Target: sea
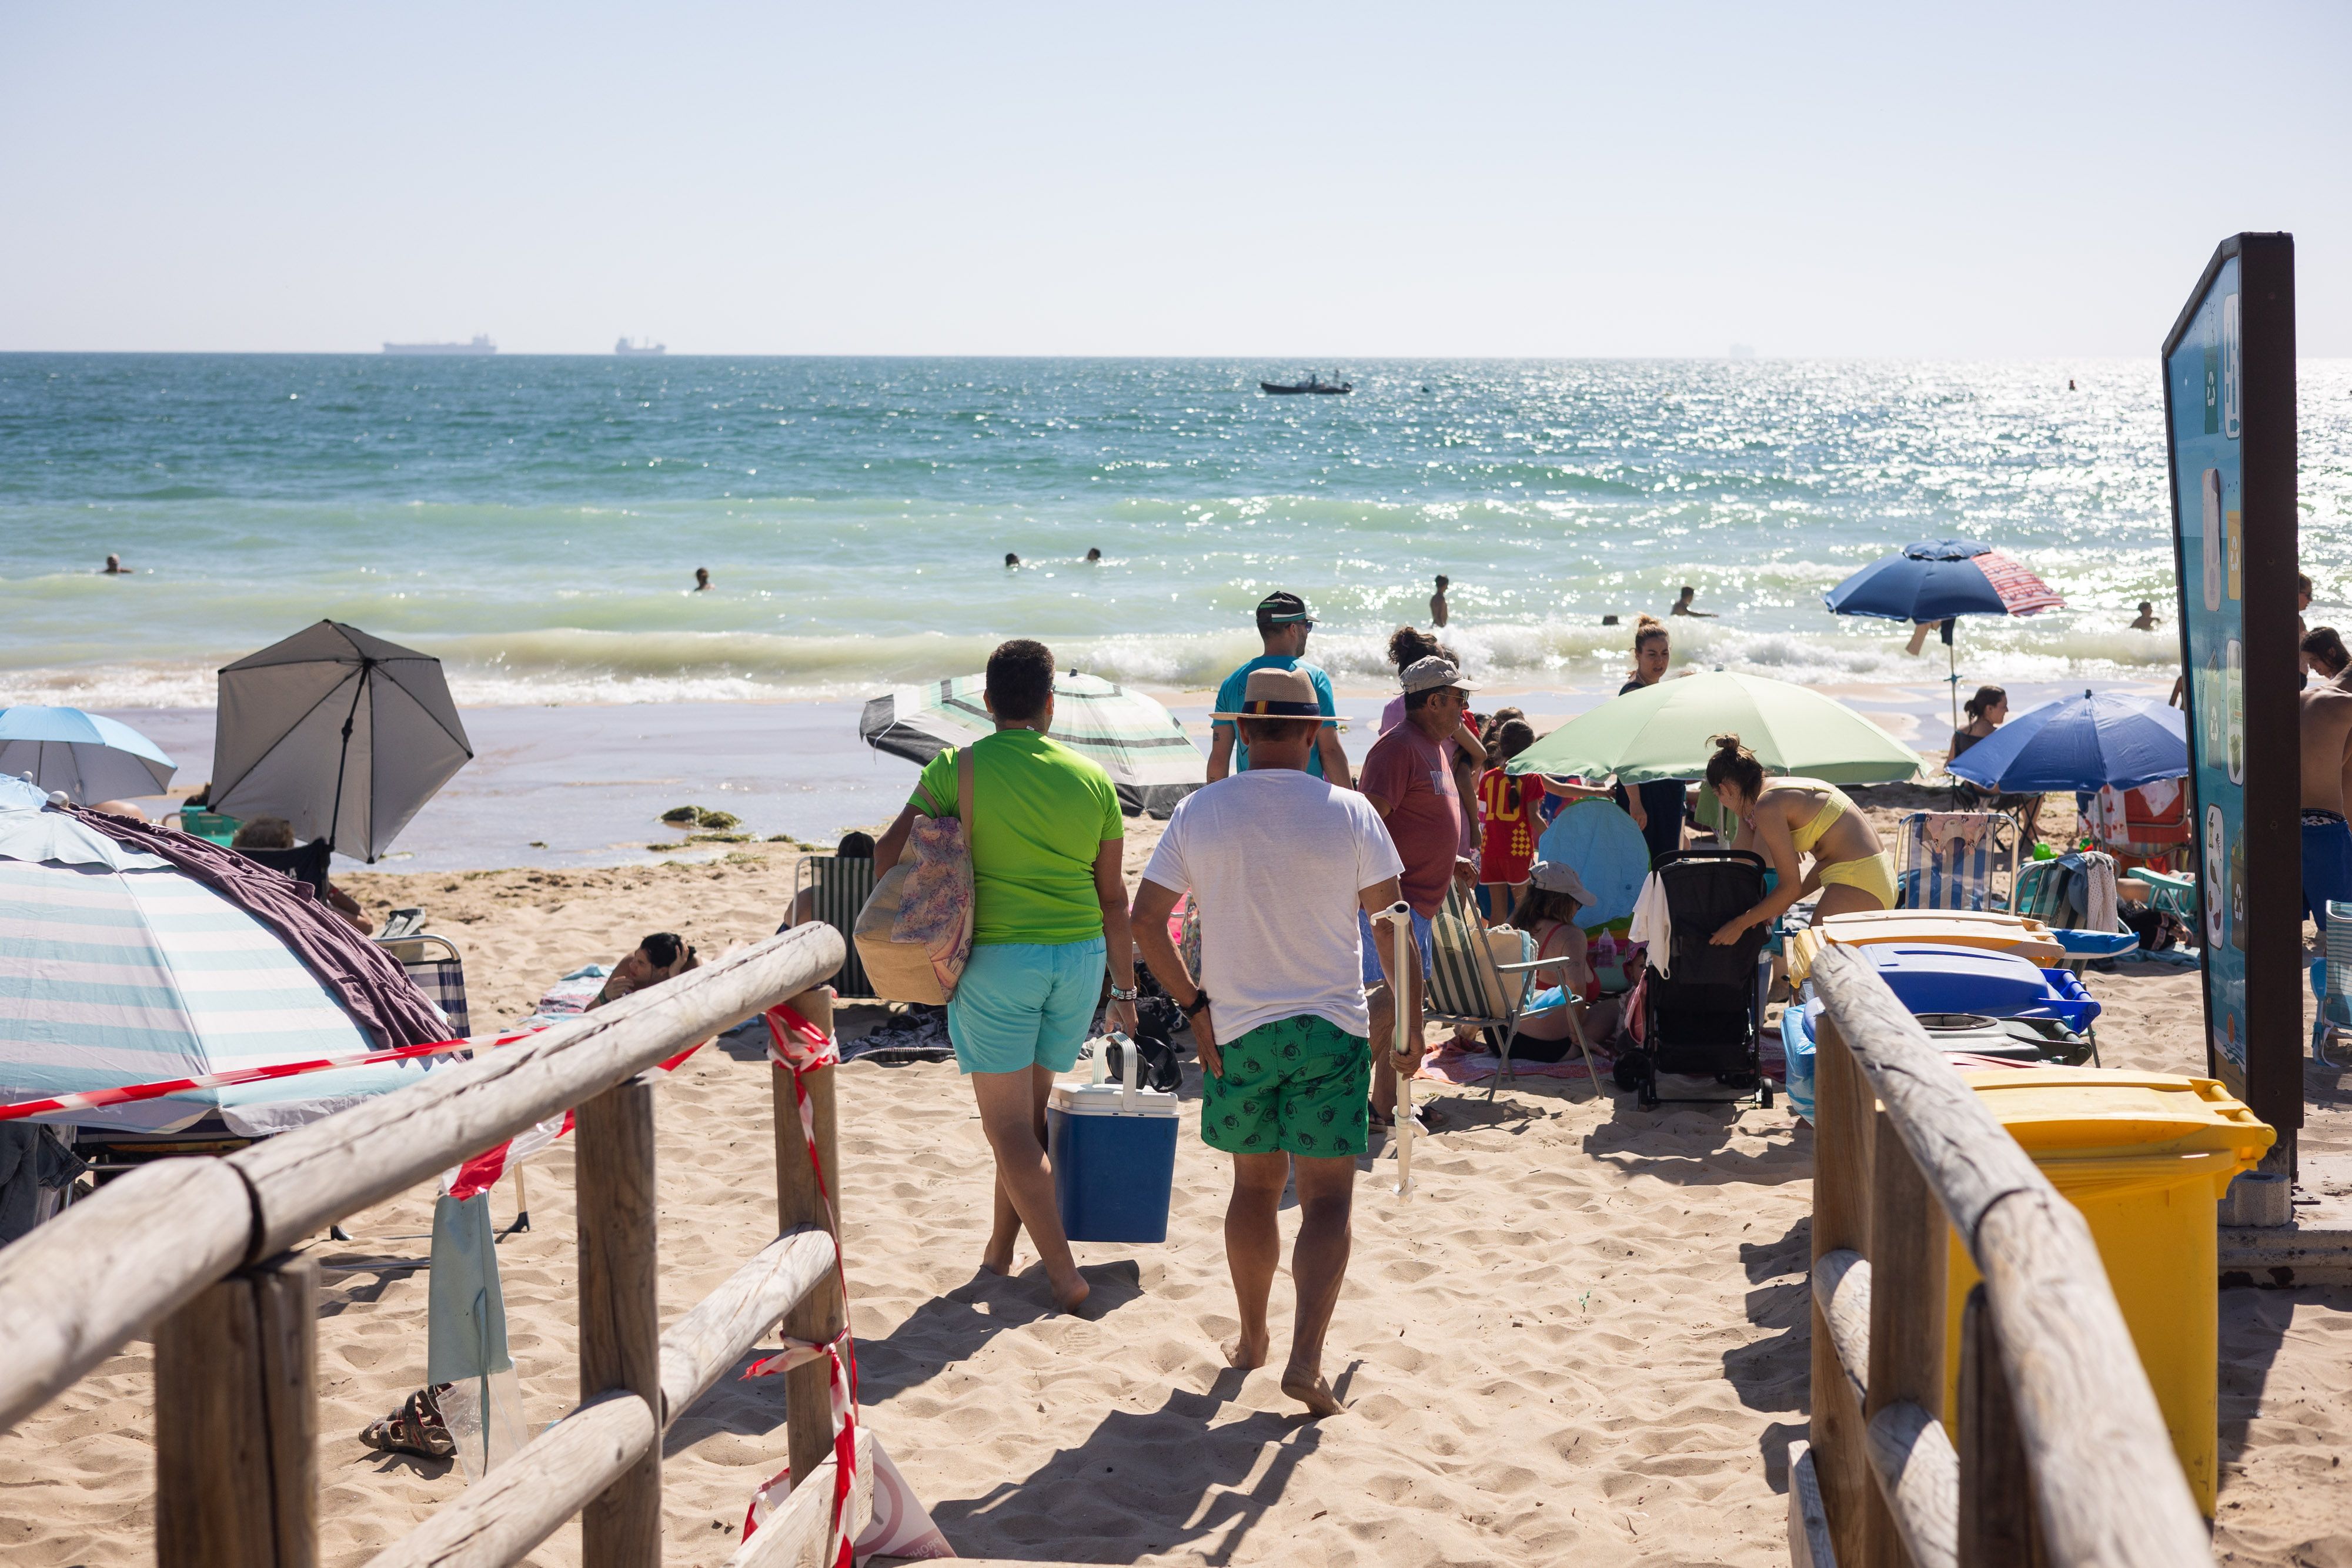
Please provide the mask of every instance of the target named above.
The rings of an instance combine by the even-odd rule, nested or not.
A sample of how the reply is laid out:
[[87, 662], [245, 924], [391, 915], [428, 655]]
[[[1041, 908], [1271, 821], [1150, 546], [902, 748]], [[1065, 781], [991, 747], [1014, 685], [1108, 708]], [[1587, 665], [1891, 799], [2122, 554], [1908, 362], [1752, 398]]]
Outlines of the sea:
[[[1275, 588], [1304, 594], [1318, 621], [1312, 653], [1343, 683], [1381, 681], [1388, 632], [1426, 620], [1434, 576], [1451, 578], [1449, 642], [1476, 677], [1570, 691], [1614, 689], [1636, 613], [1664, 612], [1685, 583], [1715, 618], [1675, 620], [1676, 661], [1824, 685], [1921, 678], [1900, 626], [1830, 615], [1821, 595], [1849, 572], [1912, 539], [1973, 536], [2020, 557], [2067, 599], [2060, 612], [1963, 623], [1958, 653], [1972, 680], [2167, 679], [2178, 662], [2158, 359], [1958, 363], [1809, 361], [1377, 361], [1314, 365], [1273, 360], [0, 355], [0, 704], [53, 702], [109, 710], [208, 707], [218, 666], [327, 616], [439, 655], [465, 706], [862, 698], [898, 684], [974, 671], [1001, 638], [1043, 638], [1065, 664], [1160, 691], [1198, 691], [1255, 650], [1252, 607]], [[2324, 622], [2352, 601], [2352, 361], [2307, 361], [2301, 369], [2302, 546]], [[1257, 383], [1317, 372], [1353, 383], [1349, 396], [1264, 396]], [[2155, 633], [2127, 630], [2142, 599], [2164, 618]]]

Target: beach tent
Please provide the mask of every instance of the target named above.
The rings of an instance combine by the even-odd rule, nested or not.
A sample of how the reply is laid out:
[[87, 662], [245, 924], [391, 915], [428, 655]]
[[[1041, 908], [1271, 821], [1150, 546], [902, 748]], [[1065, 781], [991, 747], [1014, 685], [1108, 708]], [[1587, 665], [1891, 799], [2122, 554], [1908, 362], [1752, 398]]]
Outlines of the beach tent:
[[2047, 703], [2013, 716], [1947, 766], [1948, 772], [1990, 789], [2021, 794], [2135, 788], [2189, 772], [2184, 713], [2147, 697], [2087, 690], [2081, 695]]
[[1715, 734], [1738, 734], [1769, 773], [1806, 776], [1838, 784], [1895, 782], [1914, 778], [1922, 766], [1915, 752], [1853, 708], [1803, 686], [1762, 677], [1711, 671], [1672, 679], [1615, 697], [1562, 726], [1507, 763], [1507, 772], [1597, 779], [1614, 775], [1620, 783], [1702, 778]]
[[[0, 779], [0, 1103], [367, 1052], [372, 1042], [318, 980], [268, 928], [229, 901], [152, 855], [129, 849], [47, 805], [46, 797], [19, 780]], [[133, 1132], [175, 1132], [217, 1108], [232, 1134], [249, 1137], [281, 1131], [418, 1080], [425, 1062], [415, 1060], [186, 1092], [54, 1117]]]
[[28, 779], [43, 791], [61, 791], [77, 805], [160, 793], [167, 789], [177, 765], [143, 734], [118, 721], [69, 707], [19, 706], [0, 711], [0, 774]]
[[1959, 615], [2024, 616], [2063, 606], [2063, 600], [2021, 562], [1979, 540], [1958, 538], [1917, 541], [1862, 569], [1823, 596], [1832, 613], [1924, 623], [1943, 622], [1955, 728], [1958, 724], [1957, 658], [1950, 623]]
[[373, 862], [425, 803], [474, 755], [437, 660], [342, 623], [323, 622], [220, 670], [211, 810], [242, 818], [266, 814], [286, 818], [300, 840], [324, 839], [339, 852]]
[[[1206, 759], [1171, 712], [1157, 701], [1096, 676], [1068, 671], [1055, 678], [1055, 718], [1048, 736], [1099, 763], [1110, 774], [1124, 812], [1165, 818], [1183, 798], [1206, 783]], [[984, 675], [974, 674], [896, 689], [866, 703], [859, 725], [860, 737], [879, 751], [922, 764], [950, 747], [971, 744], [995, 728], [983, 702]]]
[[1566, 804], [1541, 835], [1536, 853], [1538, 860], [1567, 864], [1575, 870], [1594, 901], [1579, 909], [1576, 923], [1586, 929], [1596, 929], [1632, 915], [1651, 864], [1650, 849], [1628, 813], [1610, 800], [1586, 800]]

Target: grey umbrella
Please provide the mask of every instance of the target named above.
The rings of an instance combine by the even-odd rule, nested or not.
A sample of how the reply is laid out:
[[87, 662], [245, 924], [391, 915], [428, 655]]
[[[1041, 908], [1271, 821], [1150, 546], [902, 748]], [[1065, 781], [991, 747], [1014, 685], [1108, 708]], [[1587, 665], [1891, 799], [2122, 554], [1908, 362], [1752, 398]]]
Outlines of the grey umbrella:
[[437, 660], [342, 623], [325, 621], [221, 669], [211, 809], [235, 816], [282, 815], [302, 840], [323, 838], [339, 852], [373, 862], [425, 803], [474, 755]]

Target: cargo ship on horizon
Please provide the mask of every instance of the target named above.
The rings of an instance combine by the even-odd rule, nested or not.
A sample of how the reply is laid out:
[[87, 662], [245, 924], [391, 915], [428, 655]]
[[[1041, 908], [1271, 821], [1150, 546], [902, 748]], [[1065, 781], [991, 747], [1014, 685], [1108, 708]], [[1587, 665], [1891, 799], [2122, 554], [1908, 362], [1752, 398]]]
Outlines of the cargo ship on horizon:
[[614, 353], [621, 356], [651, 356], [667, 354], [667, 344], [651, 342], [639, 343], [626, 337], [617, 340]]
[[487, 334], [477, 334], [469, 342], [413, 343], [396, 343], [386, 340], [383, 345], [383, 352], [392, 355], [485, 356], [497, 353], [496, 346]]

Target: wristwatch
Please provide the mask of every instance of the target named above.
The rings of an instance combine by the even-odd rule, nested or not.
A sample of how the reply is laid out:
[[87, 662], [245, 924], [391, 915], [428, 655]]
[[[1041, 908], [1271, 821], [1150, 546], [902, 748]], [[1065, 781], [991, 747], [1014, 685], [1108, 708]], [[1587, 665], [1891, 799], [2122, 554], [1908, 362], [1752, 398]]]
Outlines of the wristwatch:
[[1192, 1002], [1188, 1005], [1180, 1005], [1180, 1009], [1188, 1019], [1194, 1017], [1211, 1005], [1211, 998], [1208, 993], [1204, 989], [1197, 991]]

